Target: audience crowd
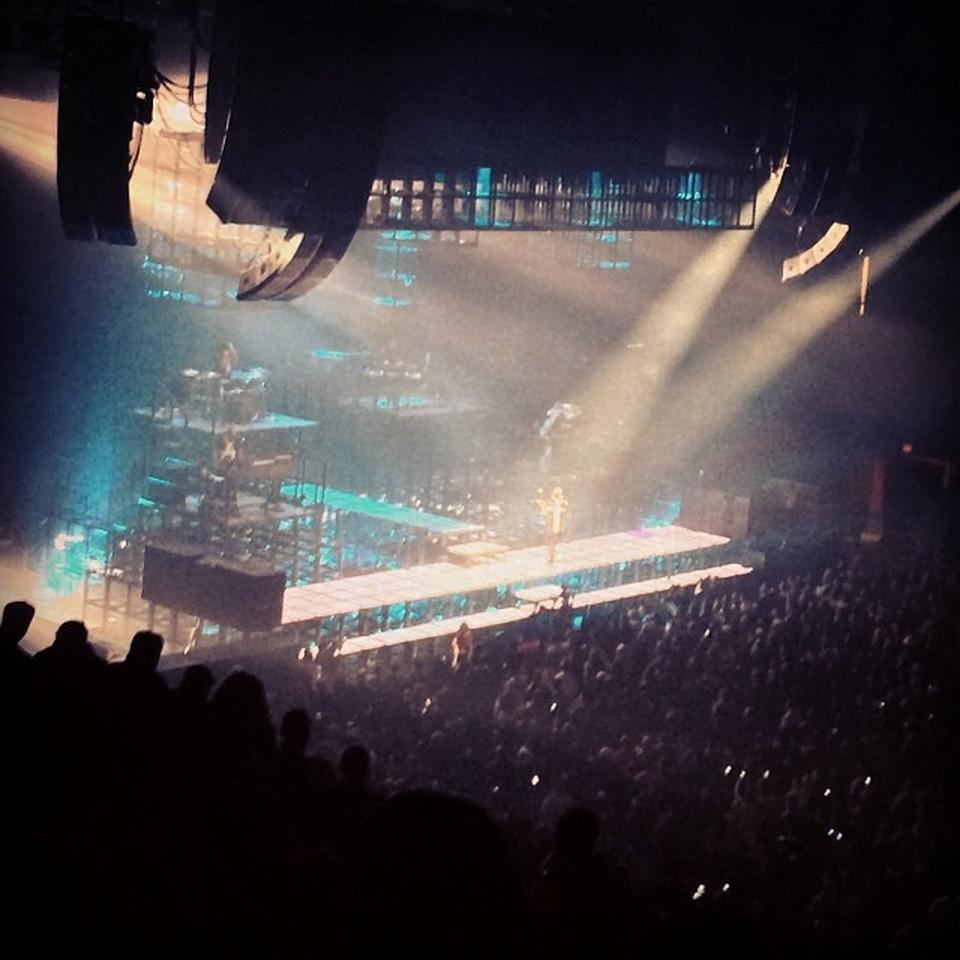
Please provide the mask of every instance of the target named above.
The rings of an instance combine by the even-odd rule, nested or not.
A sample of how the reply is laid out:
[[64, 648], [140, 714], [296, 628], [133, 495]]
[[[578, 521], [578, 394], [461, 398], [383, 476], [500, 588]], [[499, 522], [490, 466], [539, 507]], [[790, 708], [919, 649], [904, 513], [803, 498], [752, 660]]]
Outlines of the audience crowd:
[[244, 663], [219, 679], [206, 665], [160, 673], [161, 637], [138, 632], [123, 663], [105, 663], [78, 622], [63, 623], [52, 646], [30, 658], [19, 646], [33, 612], [26, 603], [7, 605], [2, 626], [5, 900], [10, 924], [39, 949], [63, 942], [118, 953], [257, 951], [264, 954], [402, 946], [455, 955], [485, 948], [508, 953], [676, 956], [685, 952], [803, 957], [853, 951], [907, 957], [943, 954], [957, 941], [960, 849], [957, 817], [960, 717], [960, 590], [952, 566], [928, 552], [839, 549], [825, 562], [788, 573], [771, 569], [584, 612], [565, 609], [457, 641], [449, 657], [411, 646], [318, 664], [275, 654]]

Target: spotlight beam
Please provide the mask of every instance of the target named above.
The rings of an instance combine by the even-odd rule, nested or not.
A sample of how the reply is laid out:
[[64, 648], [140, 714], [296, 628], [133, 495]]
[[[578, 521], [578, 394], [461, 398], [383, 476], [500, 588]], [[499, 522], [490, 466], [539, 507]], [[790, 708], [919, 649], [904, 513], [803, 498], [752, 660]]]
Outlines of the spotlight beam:
[[19, 165], [32, 175], [43, 178], [53, 184], [56, 176], [56, 103], [17, 100], [9, 97], [0, 97], [0, 149]]
[[[686, 421], [678, 441], [682, 453], [692, 453], [737, 415], [746, 403], [755, 396], [833, 323], [843, 316], [855, 314], [859, 294], [859, 265], [854, 265], [840, 275], [800, 294], [766, 316], [749, 332], [715, 351], [685, 378], [672, 393], [667, 416], [671, 422]], [[897, 263], [904, 254], [960, 204], [959, 188], [896, 231], [871, 256], [872, 276], [878, 280]]]
[[[640, 346], [642, 354], [630, 349], [620, 350], [611, 357], [574, 400], [594, 423], [608, 421], [613, 411], [623, 427], [617, 442], [618, 448], [643, 432], [676, 367], [687, 354], [703, 323], [740, 263], [757, 229], [771, 209], [786, 166], [785, 160], [757, 193], [754, 230], [726, 233], [712, 240], [705, 251], [683, 270], [668, 289], [637, 322], [626, 343]], [[638, 389], [640, 355], [644, 364], [644, 384]]]

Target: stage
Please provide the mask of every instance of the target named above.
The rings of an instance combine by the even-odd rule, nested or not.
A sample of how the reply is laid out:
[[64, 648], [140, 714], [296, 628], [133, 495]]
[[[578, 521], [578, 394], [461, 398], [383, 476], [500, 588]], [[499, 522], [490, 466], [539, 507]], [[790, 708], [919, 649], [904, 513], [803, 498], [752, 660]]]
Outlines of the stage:
[[[452, 637], [464, 622], [474, 631], [487, 630], [528, 619], [535, 614], [538, 603], [523, 603], [514, 607], [492, 609], [464, 616], [429, 622], [346, 640], [339, 651], [340, 657], [373, 653], [378, 650], [403, 644], [447, 639]], [[615, 587], [574, 596], [570, 605], [570, 610], [582, 612], [590, 608], [661, 593], [677, 587], [693, 586], [708, 579], [719, 580], [745, 576], [754, 569], [735, 562], [715, 567], [681, 573], [672, 576], [623, 584]]]
[[445, 561], [355, 575], [287, 588], [284, 592], [281, 623], [271, 631], [249, 633], [208, 623], [195, 648], [186, 641], [197, 618], [140, 600], [140, 586], [128, 583], [101, 578], [100, 590], [88, 579], [84, 591], [84, 605], [100, 612], [100, 623], [91, 625], [96, 634], [111, 641], [111, 659], [125, 654], [124, 642], [136, 629], [157, 629], [166, 635], [165, 662], [181, 659], [189, 648], [191, 661], [288, 648], [313, 641], [335, 645], [342, 656], [410, 642], [433, 640], [451, 635], [464, 620], [477, 630], [524, 619], [543, 607], [553, 607], [562, 585], [573, 593], [573, 609], [619, 602], [710, 577], [739, 576], [751, 569], [738, 563], [741, 546], [725, 537], [675, 526], [625, 531], [558, 544], [555, 563], [549, 563], [545, 545], [516, 549], [469, 564]]
[[629, 582], [644, 580], [642, 565], [682, 558], [685, 564], [693, 567], [698, 554], [729, 544], [728, 538], [675, 526], [628, 531], [558, 544], [554, 563], [549, 563], [545, 545], [509, 551], [485, 562], [467, 566], [447, 561], [380, 572], [291, 588], [284, 593], [282, 626], [308, 626], [336, 617], [344, 617], [364, 611], [470, 595], [506, 588], [516, 588], [573, 578], [584, 580], [611, 578]]
[[140, 408], [134, 411], [136, 415], [148, 418], [155, 426], [189, 430], [205, 434], [220, 435], [232, 430], [239, 434], [257, 433], [267, 431], [284, 431], [309, 429], [318, 426], [317, 421], [287, 415], [282, 413], [270, 412], [261, 417], [237, 423], [224, 418], [213, 420], [204, 416], [198, 416], [187, 418], [178, 410], [172, 414], [167, 410], [153, 410]]
[[[464, 621], [476, 633], [497, 629], [529, 619], [535, 615], [537, 604], [521, 603], [514, 606], [490, 608], [482, 611], [385, 630], [364, 636], [356, 636], [345, 639], [337, 651], [336, 658], [347, 664], [361, 658], [413, 644], [428, 653], [441, 654], [447, 653], [450, 640]], [[708, 580], [727, 580], [745, 576], [753, 571], [753, 567], [737, 563], [728, 563], [720, 565], [616, 586], [573, 596], [570, 608], [572, 617], [589, 616], [589, 612], [606, 605], [655, 596], [678, 587], [691, 587]], [[262, 640], [249, 639], [218, 645], [206, 645], [183, 654], [168, 649], [163, 659], [163, 669], [179, 669], [192, 663], [211, 662], [264, 654], [265, 646]], [[269, 650], [304, 649], [304, 640], [296, 629], [285, 629], [269, 641]]]
[[321, 504], [328, 510], [359, 514], [397, 526], [403, 526], [421, 530], [442, 537], [447, 537], [478, 533], [484, 530], [482, 526], [395, 503], [309, 482], [283, 484], [282, 495], [299, 500], [309, 506]]

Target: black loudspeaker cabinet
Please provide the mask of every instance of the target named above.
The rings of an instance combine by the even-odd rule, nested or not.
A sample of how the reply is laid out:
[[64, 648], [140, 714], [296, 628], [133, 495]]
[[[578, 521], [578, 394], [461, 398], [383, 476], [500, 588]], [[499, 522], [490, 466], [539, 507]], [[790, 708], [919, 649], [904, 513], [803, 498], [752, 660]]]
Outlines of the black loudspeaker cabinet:
[[721, 490], [709, 489], [696, 489], [688, 492], [684, 497], [682, 510], [677, 522], [686, 528], [710, 533], [732, 539], [739, 539], [745, 537], [748, 531], [751, 501], [749, 497]]
[[283, 597], [286, 584], [285, 574], [266, 565], [253, 562], [240, 562], [217, 557], [207, 557], [196, 564], [196, 586], [199, 597], [199, 608], [196, 612], [204, 618], [220, 624], [248, 631], [268, 630], [280, 625], [282, 618]]
[[129, 202], [130, 150], [134, 123], [149, 124], [152, 114], [153, 89], [156, 85], [150, 35], [127, 21], [89, 16], [76, 16], [65, 19], [57, 118], [57, 179], [60, 214], [65, 235], [71, 239], [133, 245], [136, 241]]
[[197, 579], [197, 565], [206, 555], [207, 551], [203, 546], [169, 541], [160, 541], [146, 544], [144, 556], [143, 579], [141, 595], [145, 600], [183, 612], [196, 614], [199, 598]]

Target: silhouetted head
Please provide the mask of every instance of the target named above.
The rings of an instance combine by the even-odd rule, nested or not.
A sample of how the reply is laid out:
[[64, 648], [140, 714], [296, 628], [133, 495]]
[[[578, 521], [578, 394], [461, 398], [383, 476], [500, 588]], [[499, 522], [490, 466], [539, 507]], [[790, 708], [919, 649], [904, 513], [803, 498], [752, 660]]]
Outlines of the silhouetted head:
[[360, 860], [365, 906], [379, 923], [368, 931], [375, 939], [380, 933], [418, 943], [423, 933], [409, 920], [421, 912], [424, 904], [430, 904], [430, 935], [440, 942], [468, 934], [474, 945], [514, 943], [523, 921], [522, 893], [511, 866], [503, 833], [485, 811], [472, 802], [434, 791], [420, 790], [395, 794], [372, 814]]
[[70, 620], [61, 624], [56, 631], [53, 648], [60, 653], [71, 656], [80, 656], [88, 652], [88, 630], [82, 621]]
[[309, 740], [311, 729], [311, 721], [308, 712], [301, 707], [288, 711], [284, 716], [281, 723], [281, 735], [284, 747], [294, 753], [303, 754]]
[[129, 664], [145, 672], [152, 672], [156, 671], [161, 655], [164, 641], [162, 636], [152, 631], [144, 630], [136, 633], [132, 639], [125, 661]]
[[368, 750], [363, 745], [353, 745], [344, 750], [341, 756], [339, 767], [341, 776], [345, 781], [362, 784], [368, 779], [371, 765], [371, 758]]
[[220, 735], [229, 738], [231, 742], [245, 750], [272, 752], [275, 746], [275, 737], [264, 687], [257, 677], [245, 671], [237, 670], [230, 674], [222, 683], [212, 699], [211, 706]]
[[14, 646], [20, 642], [26, 634], [35, 614], [35, 608], [29, 603], [25, 601], [13, 601], [5, 605], [0, 624], [0, 634], [6, 643]]
[[191, 703], [199, 705], [205, 703], [215, 682], [212, 672], [205, 664], [193, 664], [185, 670], [177, 689], [179, 695]]
[[581, 861], [591, 856], [599, 831], [599, 823], [595, 815], [588, 808], [576, 807], [569, 810], [559, 819], [554, 835], [554, 841], [557, 851], [568, 861]]

